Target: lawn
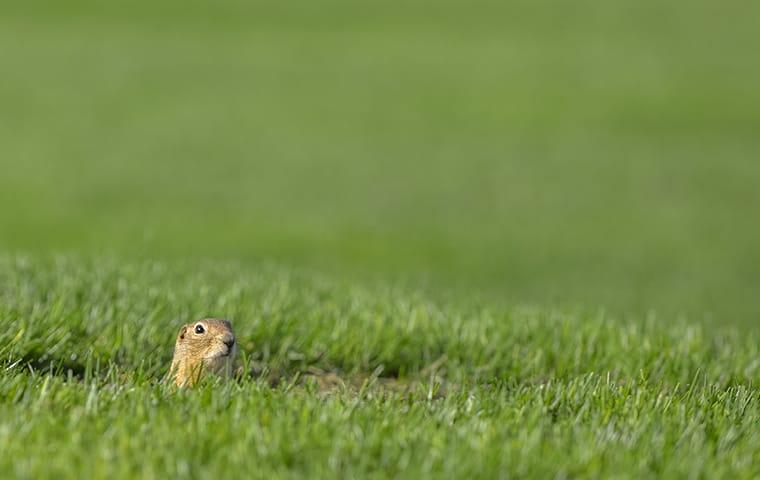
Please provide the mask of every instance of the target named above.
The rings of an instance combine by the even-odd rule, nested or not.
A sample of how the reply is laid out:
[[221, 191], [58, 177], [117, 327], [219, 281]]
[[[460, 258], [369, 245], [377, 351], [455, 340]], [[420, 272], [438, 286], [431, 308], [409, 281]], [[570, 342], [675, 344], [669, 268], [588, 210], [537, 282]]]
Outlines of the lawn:
[[[599, 312], [567, 312], [495, 307], [465, 300], [437, 303], [414, 291], [390, 288], [363, 288], [328, 280], [316, 274], [263, 266], [253, 271], [219, 264], [179, 265], [62, 259], [43, 264], [21, 258], [7, 258], [3, 260], [0, 355], [5, 365], [0, 383], [0, 468], [8, 475], [32, 478], [234, 476], [272, 477], [408, 477], [617, 476], [756, 477], [760, 463], [760, 400], [756, 386], [760, 380], [757, 337], [734, 333], [708, 334], [699, 326], [680, 324], [663, 326], [655, 319], [627, 322]], [[245, 375], [226, 385], [212, 380], [192, 391], [180, 392], [159, 381], [167, 370], [179, 319], [190, 318], [197, 312], [229, 315], [234, 324], [244, 355]]]
[[[621, 477], [755, 478], [760, 475], [759, 331], [760, 199], [760, 69], [754, 46], [760, 6], [719, 6], [713, 2], [413, 1], [181, 1], [10, 0], [0, 18], [0, 473], [19, 478], [254, 476], [262, 478]], [[208, 314], [229, 317], [241, 342], [241, 376], [179, 393], [161, 381], [168, 367], [179, 325]]]

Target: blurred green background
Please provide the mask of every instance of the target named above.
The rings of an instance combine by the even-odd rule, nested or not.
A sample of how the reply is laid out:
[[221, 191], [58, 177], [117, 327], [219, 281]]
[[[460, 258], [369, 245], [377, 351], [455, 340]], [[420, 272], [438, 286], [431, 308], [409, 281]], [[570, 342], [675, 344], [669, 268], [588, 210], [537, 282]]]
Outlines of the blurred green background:
[[511, 303], [610, 308], [618, 313], [656, 311], [746, 325], [760, 318], [760, 162], [760, 64], [757, 60], [756, 31], [760, 3], [692, 1], [292, 1], [31, 1], [3, 1], [0, 25], [0, 251], [45, 255], [53, 252], [159, 258], [211, 258], [255, 263], [265, 259], [351, 277], [407, 278], [419, 284], [495, 296]]

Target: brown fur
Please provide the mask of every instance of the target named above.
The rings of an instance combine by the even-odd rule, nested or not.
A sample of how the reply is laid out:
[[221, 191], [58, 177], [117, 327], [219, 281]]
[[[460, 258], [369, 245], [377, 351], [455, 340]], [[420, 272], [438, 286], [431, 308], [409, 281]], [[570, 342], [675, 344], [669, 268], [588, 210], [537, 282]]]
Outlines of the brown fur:
[[[174, 351], [174, 355], [169, 374], [174, 383], [178, 386], [192, 386], [203, 376], [209, 373], [226, 376], [231, 375], [235, 355], [237, 351], [237, 343], [230, 322], [226, 320], [209, 318], [183, 325], [178, 334]], [[195, 331], [198, 326], [202, 327], [204, 332], [199, 334]]]

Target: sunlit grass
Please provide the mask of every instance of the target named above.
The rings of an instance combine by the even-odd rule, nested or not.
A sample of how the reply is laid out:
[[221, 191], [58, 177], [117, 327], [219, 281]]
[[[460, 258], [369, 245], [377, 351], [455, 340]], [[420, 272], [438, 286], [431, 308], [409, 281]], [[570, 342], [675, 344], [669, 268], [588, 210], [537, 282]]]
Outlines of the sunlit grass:
[[[760, 447], [756, 426], [760, 418], [758, 342], [736, 331], [710, 332], [695, 323], [613, 318], [603, 313], [547, 311], [490, 304], [464, 299], [441, 302], [404, 287], [350, 285], [309, 272], [271, 266], [247, 268], [209, 263], [200, 265], [63, 258], [46, 261], [6, 256], [2, 262], [0, 309], [0, 468], [18, 477], [228, 476], [248, 472], [253, 476], [365, 477], [384, 476], [420, 477], [590, 475], [754, 476]], [[163, 382], [176, 330], [182, 322], [206, 315], [225, 315], [232, 319], [242, 350], [243, 374], [226, 384], [212, 379], [197, 389], [179, 392]], [[323, 372], [338, 379], [327, 388], [313, 372]]]

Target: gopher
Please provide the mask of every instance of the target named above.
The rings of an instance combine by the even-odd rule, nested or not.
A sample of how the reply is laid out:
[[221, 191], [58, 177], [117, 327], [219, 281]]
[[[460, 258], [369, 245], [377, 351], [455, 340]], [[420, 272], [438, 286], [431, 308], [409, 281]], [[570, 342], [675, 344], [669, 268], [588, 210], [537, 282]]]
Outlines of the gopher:
[[169, 376], [177, 386], [192, 386], [204, 375], [210, 373], [224, 376], [228, 376], [232, 373], [235, 355], [237, 351], [236, 340], [230, 322], [224, 319], [209, 318], [190, 323], [181, 327], [176, 340], [173, 359], [169, 372]]

